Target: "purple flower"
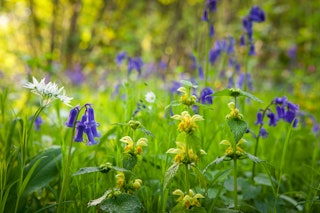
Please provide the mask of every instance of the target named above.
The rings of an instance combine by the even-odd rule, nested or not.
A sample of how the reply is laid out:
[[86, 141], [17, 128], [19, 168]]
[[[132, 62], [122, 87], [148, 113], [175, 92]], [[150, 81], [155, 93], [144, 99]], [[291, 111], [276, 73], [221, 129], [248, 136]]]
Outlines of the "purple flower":
[[87, 117], [85, 113], [82, 117], [81, 121], [77, 121], [76, 127], [76, 131], [74, 139], [75, 142], [82, 142], [83, 140], [83, 135], [85, 128], [85, 123], [87, 119]]
[[190, 58], [192, 63], [191, 64], [191, 68], [192, 70], [196, 69], [197, 65], [197, 61], [195, 56], [192, 54], [190, 54]]
[[298, 46], [294, 45], [288, 49], [287, 53], [288, 57], [292, 60], [295, 60], [296, 59], [297, 47]]
[[117, 55], [115, 60], [118, 65], [121, 65], [126, 58], [127, 57], [127, 53], [124, 51], [121, 52], [117, 54], [119, 55]]
[[234, 53], [234, 49], [235, 39], [231, 37], [229, 37], [229, 44], [227, 48], [227, 54], [231, 54]]
[[[38, 115], [34, 121], [35, 130], [39, 131], [40, 129], [40, 127], [43, 123], [43, 121], [41, 117], [39, 116]], [[30, 120], [34, 119], [33, 118], [33, 117], [34, 116], [30, 117]]]
[[209, 21], [208, 16], [208, 11], [205, 9], [203, 12], [202, 20], [205, 21]]
[[200, 80], [204, 80], [204, 74], [203, 67], [202, 66], [198, 66], [198, 75], [200, 79]]
[[264, 11], [257, 6], [253, 6], [251, 9], [249, 16], [249, 19], [254, 22], [261, 22], [265, 21], [265, 15]]
[[260, 110], [257, 114], [257, 121], [254, 123], [257, 125], [263, 125], [263, 115], [261, 111]]
[[277, 105], [276, 107], [277, 115], [278, 119], [283, 119], [285, 116], [285, 107], [281, 105]]
[[263, 138], [267, 138], [268, 136], [268, 131], [267, 133], [266, 129], [262, 128], [261, 127], [259, 135]]
[[288, 103], [287, 102], [287, 97], [285, 96], [283, 97], [278, 97], [274, 99], [273, 98], [273, 103], [278, 104], [280, 105]]
[[79, 111], [80, 111], [79, 106], [77, 106], [70, 110], [68, 121], [64, 124], [68, 127], [71, 127], [71, 129], [74, 125], [78, 115]]
[[267, 113], [267, 117], [269, 118], [269, 126], [276, 126], [277, 124], [277, 120], [275, 114], [270, 111], [270, 112]]
[[256, 54], [255, 51], [255, 49], [254, 44], [250, 44], [249, 55], [251, 55], [251, 56]]
[[87, 136], [88, 140], [87, 145], [93, 145], [98, 143], [95, 141], [93, 133], [90, 127], [88, 126], [85, 127], [85, 132]]
[[208, 87], [206, 87], [202, 89], [200, 95], [200, 102], [203, 104], [212, 104], [212, 101], [213, 97], [211, 96], [213, 93], [214, 92], [212, 88]]
[[133, 70], [137, 70], [139, 74], [140, 75], [141, 75], [142, 67], [144, 64], [141, 58], [129, 58], [128, 61], [128, 73], [130, 74]]
[[206, 7], [210, 10], [208, 11], [214, 12], [216, 9], [216, 5], [217, 1], [216, 3], [217, 0], [206, 0]]
[[243, 27], [246, 32], [250, 42], [251, 41], [252, 41], [253, 28], [252, 21], [247, 17], [245, 17], [242, 22]]
[[93, 108], [90, 107], [86, 110], [88, 110], [88, 126], [90, 126], [92, 132], [94, 137], [100, 137], [100, 134], [98, 133], [96, 128], [98, 124], [97, 123], [94, 118], [94, 112]]
[[245, 46], [245, 37], [242, 35], [241, 34], [240, 41], [240, 46]]
[[314, 123], [312, 130], [313, 133], [317, 136], [320, 130], [320, 126], [319, 123]]
[[85, 81], [85, 76], [83, 72], [82, 67], [78, 64], [79, 65], [75, 65], [75, 67], [73, 69], [69, 70], [68, 69], [66, 73], [72, 84], [79, 86], [80, 85]]
[[234, 83], [233, 78], [231, 75], [228, 79], [228, 83], [227, 87], [230, 88], [234, 87]]
[[210, 23], [209, 32], [209, 36], [212, 37], [214, 36], [214, 27], [212, 23]]

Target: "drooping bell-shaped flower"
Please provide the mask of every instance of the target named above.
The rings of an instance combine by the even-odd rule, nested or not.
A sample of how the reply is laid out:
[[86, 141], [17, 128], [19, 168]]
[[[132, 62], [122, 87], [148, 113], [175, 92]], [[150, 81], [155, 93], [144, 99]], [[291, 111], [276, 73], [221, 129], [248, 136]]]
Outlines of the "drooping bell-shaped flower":
[[261, 22], [265, 21], [265, 15], [264, 11], [257, 6], [253, 6], [251, 9], [249, 16], [249, 19], [254, 22]]
[[71, 129], [74, 125], [78, 115], [80, 108], [79, 110], [79, 106], [77, 106], [72, 109], [70, 111], [68, 121], [64, 124], [68, 127], [71, 127]]
[[97, 131], [96, 126], [97, 128], [97, 122], [95, 121], [94, 114], [94, 109], [91, 107], [90, 106], [87, 110], [88, 116], [88, 124], [90, 127], [94, 137], [100, 137], [100, 135]]
[[257, 125], [263, 125], [263, 115], [261, 111], [260, 110], [257, 114], [257, 121], [254, 123]]
[[82, 142], [83, 140], [83, 135], [85, 128], [85, 123], [87, 119], [87, 117], [85, 113], [82, 117], [81, 121], [77, 121], [76, 127], [76, 131], [74, 139], [75, 142]]
[[214, 92], [212, 88], [208, 87], [206, 87], [202, 89], [200, 95], [200, 102], [203, 104], [212, 104], [212, 101], [213, 97], [211, 96], [213, 93]]

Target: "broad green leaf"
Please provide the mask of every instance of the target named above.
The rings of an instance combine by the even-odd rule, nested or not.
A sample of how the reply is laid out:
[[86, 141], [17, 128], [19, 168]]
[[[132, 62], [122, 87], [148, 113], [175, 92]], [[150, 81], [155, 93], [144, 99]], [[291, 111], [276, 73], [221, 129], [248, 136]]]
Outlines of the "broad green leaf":
[[133, 195], [127, 194], [121, 194], [107, 199], [101, 204], [100, 208], [101, 210], [110, 213], [138, 213], [142, 212], [143, 207], [141, 203], [137, 197]]
[[246, 152], [245, 154], [246, 154], [249, 159], [255, 163], [260, 163], [263, 161], [257, 157]]
[[128, 170], [132, 170], [135, 166], [136, 165], [138, 160], [137, 157], [137, 156], [132, 155], [128, 154], [124, 156], [123, 163], [123, 167]]
[[254, 199], [258, 197], [261, 191], [261, 186], [256, 186], [250, 183], [247, 179], [241, 178], [239, 178], [238, 181], [242, 191], [243, 200], [247, 200]]
[[286, 195], [282, 194], [278, 197], [290, 203], [298, 209], [296, 210], [303, 211], [303, 206], [299, 204], [299, 202], [292, 198]]
[[229, 88], [225, 89], [224, 89], [220, 91], [213, 93], [212, 96], [224, 96], [237, 97], [244, 96], [249, 98], [258, 102], [262, 102], [260, 103], [264, 102], [262, 101], [258, 98], [250, 93], [243, 91], [237, 88], [232, 88], [228, 89]]
[[166, 189], [167, 185], [170, 181], [176, 174], [179, 168], [179, 163], [175, 163], [169, 167], [165, 174], [164, 183], [164, 189]]
[[236, 118], [231, 118], [228, 120], [228, 124], [234, 137], [236, 143], [241, 139], [243, 135], [247, 130], [247, 123], [243, 120]]
[[[39, 164], [38, 165], [33, 172], [27, 185], [24, 193], [27, 194], [31, 193], [45, 186], [49, 185], [50, 182], [59, 175], [59, 168], [61, 168], [61, 164], [62, 156], [61, 147], [59, 146], [56, 146], [49, 148], [35, 156], [25, 168], [24, 171], [24, 175], [27, 175], [35, 164], [39, 162]], [[40, 163], [39, 160], [41, 159]]]
[[207, 185], [207, 179], [205, 175], [199, 170], [200, 169], [194, 166], [192, 168], [195, 174], [197, 179], [199, 180], [201, 187], [205, 188]]

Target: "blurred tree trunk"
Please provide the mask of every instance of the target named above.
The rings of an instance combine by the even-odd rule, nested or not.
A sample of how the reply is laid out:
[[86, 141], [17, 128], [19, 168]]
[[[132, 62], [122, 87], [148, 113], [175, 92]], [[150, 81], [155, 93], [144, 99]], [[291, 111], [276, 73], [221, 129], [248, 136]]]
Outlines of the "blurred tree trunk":
[[35, 7], [34, 0], [29, 0], [30, 17], [31, 17], [32, 24], [29, 30], [30, 35], [29, 36], [29, 40], [31, 48], [31, 52], [32, 52], [34, 57], [37, 57], [38, 55], [38, 51], [39, 49], [41, 53], [42, 41], [42, 39], [40, 31], [40, 22], [35, 12]]
[[74, 64], [74, 54], [77, 50], [78, 45], [80, 41], [80, 36], [77, 28], [78, 28], [77, 24], [79, 16], [81, 11], [82, 5], [82, 0], [70, 0], [73, 9], [69, 25], [69, 31], [68, 35], [66, 39], [65, 52], [65, 67], [68, 69], [72, 68]]
[[56, 27], [58, 14], [58, 10], [59, 0], [52, 0], [52, 21], [50, 29], [50, 51], [50, 56], [48, 60], [48, 65], [50, 66], [54, 57], [54, 53], [56, 45], [56, 31], [57, 31]]

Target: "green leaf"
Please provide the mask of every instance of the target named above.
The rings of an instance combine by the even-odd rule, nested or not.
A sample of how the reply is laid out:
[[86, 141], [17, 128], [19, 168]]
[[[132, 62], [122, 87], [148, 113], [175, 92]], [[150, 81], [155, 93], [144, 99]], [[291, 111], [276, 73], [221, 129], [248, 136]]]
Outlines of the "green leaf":
[[236, 118], [231, 118], [228, 120], [228, 124], [234, 137], [236, 143], [241, 139], [243, 135], [247, 130], [247, 123], [243, 120]]
[[[49, 185], [50, 182], [59, 175], [59, 168], [61, 168], [61, 164], [62, 156], [61, 147], [59, 146], [55, 146], [45, 150], [39, 154], [34, 157], [33, 158], [30, 162], [24, 169], [24, 175], [27, 175], [31, 170], [34, 165], [38, 162], [38, 165], [33, 172], [27, 185], [26, 184], [25, 192], [23, 193], [27, 194], [31, 193], [45, 186]], [[42, 160], [39, 162], [40, 158]]]
[[97, 172], [99, 172], [102, 170], [98, 167], [83, 167], [85, 168], [81, 168], [71, 176], [75, 176], [85, 174]]
[[296, 210], [303, 211], [303, 206], [299, 204], [299, 202], [292, 198], [286, 195], [283, 194], [278, 197], [290, 203], [298, 209]]
[[237, 97], [244, 96], [261, 103], [263, 103], [263, 101], [262, 101], [258, 98], [250, 93], [243, 91], [237, 88], [232, 88], [228, 89], [229, 88], [225, 89], [224, 89], [220, 91], [216, 92], [211, 96], [226, 96]]
[[239, 178], [238, 181], [242, 191], [243, 199], [244, 200], [248, 200], [257, 198], [261, 191], [261, 186], [256, 186], [250, 183], [247, 179], [241, 178]]
[[222, 157], [218, 157], [213, 161], [208, 164], [205, 168], [202, 173], [205, 174], [209, 167], [213, 166], [211, 165], [216, 165], [222, 162], [223, 162], [223, 160], [228, 156], [224, 155]]
[[246, 152], [245, 154], [246, 154], [249, 159], [255, 163], [260, 163], [263, 161], [257, 157]]
[[138, 213], [142, 212], [143, 208], [142, 204], [141, 203], [137, 197], [129, 194], [121, 194], [114, 197], [109, 198], [104, 201], [100, 207], [101, 210], [106, 212], [113, 213]]
[[179, 168], [179, 163], [175, 163], [169, 167], [165, 174], [164, 183], [164, 188], [165, 190], [167, 186], [170, 181], [176, 174]]
[[123, 167], [128, 170], [132, 170], [135, 166], [136, 165], [138, 160], [137, 157], [137, 156], [129, 154], [128, 154], [124, 156], [123, 163]]
[[198, 169], [200, 168], [195, 167], [194, 165], [192, 168], [195, 174], [197, 179], [198, 179], [201, 186], [201, 187], [206, 188], [207, 184], [207, 179], [205, 175]]
[[180, 83], [184, 86], [189, 87], [196, 88], [199, 86], [192, 84], [192, 82], [184, 80], [180, 80]]

